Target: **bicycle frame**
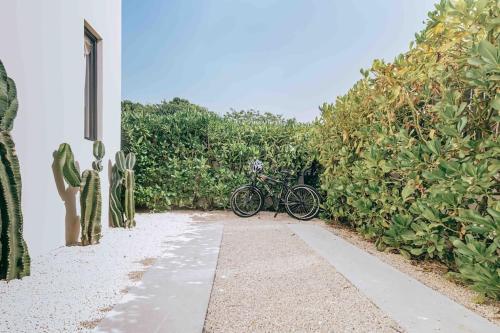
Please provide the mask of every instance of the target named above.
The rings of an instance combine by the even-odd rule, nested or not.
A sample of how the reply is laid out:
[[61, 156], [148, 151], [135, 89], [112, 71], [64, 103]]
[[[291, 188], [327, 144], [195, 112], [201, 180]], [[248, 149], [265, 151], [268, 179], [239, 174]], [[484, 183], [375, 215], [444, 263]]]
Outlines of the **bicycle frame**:
[[[284, 175], [284, 180], [273, 178], [263, 174], [254, 174], [251, 184], [259, 189], [263, 194], [268, 194], [264, 197], [271, 197], [275, 211], [275, 216], [278, 214], [280, 206], [285, 205], [284, 195], [289, 191], [290, 175]], [[274, 190], [279, 187], [278, 191]]]

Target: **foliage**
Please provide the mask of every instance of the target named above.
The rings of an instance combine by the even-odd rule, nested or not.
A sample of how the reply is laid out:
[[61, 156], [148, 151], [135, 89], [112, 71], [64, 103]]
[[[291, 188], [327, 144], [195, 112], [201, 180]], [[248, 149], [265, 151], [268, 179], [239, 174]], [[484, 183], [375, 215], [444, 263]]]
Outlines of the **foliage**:
[[267, 172], [285, 168], [300, 171], [309, 165], [314, 157], [307, 146], [310, 134], [310, 125], [299, 123], [292, 119], [287, 119], [267, 113], [263, 114], [256, 111], [234, 111], [222, 116], [181, 99], [176, 98], [170, 102], [157, 105], [145, 105], [124, 101], [122, 105], [122, 146], [125, 151], [133, 152], [137, 155], [136, 192], [137, 206], [155, 210], [166, 209], [172, 207], [197, 208], [207, 209], [229, 207], [229, 195], [233, 189], [248, 182], [247, 173], [251, 161], [257, 158], [264, 162]]
[[18, 106], [17, 93], [15, 83], [7, 74], [2, 62], [0, 60], [0, 157], [1, 161], [0, 166], [0, 279], [4, 279], [8, 280], [20, 278], [30, 275], [30, 259], [27, 246], [23, 236], [23, 219], [21, 205], [21, 179], [19, 163], [12, 138], [10, 132], [13, 127], [13, 123], [17, 114]]
[[112, 227], [117, 227], [130, 228], [136, 225], [134, 217], [135, 215], [135, 200], [134, 196], [135, 186], [134, 168], [136, 161], [135, 154], [129, 153], [126, 157], [123, 151], [118, 151], [115, 158], [116, 162], [112, 167], [112, 171], [110, 183], [110, 219]]
[[328, 194], [324, 208], [331, 217], [351, 225], [367, 237], [375, 240], [379, 250], [397, 251], [409, 258], [441, 260], [457, 272], [456, 276], [471, 284], [475, 290], [495, 298], [500, 298], [500, 251], [499, 160], [500, 146], [498, 141], [500, 98], [499, 90], [500, 70], [499, 23], [499, 7], [497, 1], [442, 0], [429, 15], [426, 28], [417, 35], [408, 52], [398, 56], [392, 64], [376, 59], [369, 70], [362, 70], [363, 78], [354, 85], [346, 95], [338, 97], [335, 104], [323, 104], [321, 118], [318, 122], [314, 138], [325, 171], [322, 176], [322, 187]]
[[86, 170], [80, 175], [70, 145], [66, 143], [61, 144], [55, 155], [56, 163], [68, 185], [80, 188], [80, 199], [81, 215], [80, 219], [81, 231], [81, 245], [84, 246], [99, 243], [101, 235], [101, 213], [102, 207], [100, 179], [99, 172], [102, 171], [102, 159], [105, 153], [105, 149], [104, 144], [100, 141], [95, 141], [93, 145], [93, 154], [96, 160], [92, 164], [92, 170]]

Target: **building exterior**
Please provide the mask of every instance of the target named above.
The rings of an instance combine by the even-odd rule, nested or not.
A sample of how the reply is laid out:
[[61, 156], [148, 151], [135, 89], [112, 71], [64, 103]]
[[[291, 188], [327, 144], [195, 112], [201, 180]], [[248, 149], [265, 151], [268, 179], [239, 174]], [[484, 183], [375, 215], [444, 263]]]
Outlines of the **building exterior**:
[[62, 142], [70, 143], [81, 170], [90, 168], [93, 160], [92, 149], [93, 140], [102, 140], [106, 148], [104, 170], [101, 174], [103, 207], [102, 220], [104, 239], [108, 223], [108, 162], [120, 148], [121, 56], [121, 0], [0, 0], [0, 31], [3, 39], [0, 45], [0, 57], [9, 75], [16, 82], [19, 107], [12, 133], [19, 159], [22, 179], [22, 206], [24, 217], [24, 236], [32, 257], [45, 253], [54, 248], [65, 245], [67, 238], [65, 220], [65, 204], [58, 193], [52, 169], [53, 153]]

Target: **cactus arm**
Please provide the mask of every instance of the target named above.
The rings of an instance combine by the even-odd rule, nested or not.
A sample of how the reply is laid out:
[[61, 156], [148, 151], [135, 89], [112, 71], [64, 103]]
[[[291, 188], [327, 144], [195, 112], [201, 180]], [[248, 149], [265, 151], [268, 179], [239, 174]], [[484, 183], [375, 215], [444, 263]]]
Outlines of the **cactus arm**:
[[97, 160], [92, 162], [92, 169], [98, 172], [101, 172], [103, 169], [102, 162], [101, 160]]
[[104, 158], [105, 152], [105, 148], [104, 144], [100, 141], [95, 141], [93, 145], [93, 154], [96, 159], [97, 160], [92, 162], [92, 167], [94, 170], [99, 172], [103, 170], [102, 161], [103, 156]]
[[7, 98], [10, 103], [3, 113], [0, 124], [0, 129], [6, 131], [12, 130], [15, 117], [16, 117], [18, 108], [17, 93], [14, 81], [7, 77]]
[[58, 152], [57, 150], [56, 154], [59, 166], [61, 168], [63, 176], [66, 181], [70, 186], [75, 187], [79, 187], [81, 183], [81, 177], [78, 169], [75, 162], [73, 153], [69, 144], [64, 143], [59, 146]]
[[124, 172], [126, 169], [126, 164], [125, 159], [126, 161], [125, 155], [123, 151], [118, 151], [115, 156], [116, 164], [119, 171]]
[[104, 144], [100, 141], [95, 141], [93, 145], [93, 153], [94, 157], [98, 160], [102, 160], [105, 154], [105, 148]]
[[126, 217], [126, 226], [130, 228], [131, 227], [135, 226], [135, 219], [134, 221], [135, 213], [135, 208], [134, 189], [135, 183], [134, 174], [134, 170], [126, 170], [124, 174], [125, 182], [124, 208], [124, 212]]
[[2, 131], [0, 134], [0, 155], [1, 159], [0, 168], [0, 196], [2, 231], [0, 236], [2, 244], [0, 262], [0, 278], [9, 280], [26, 276], [30, 274], [30, 262], [29, 255], [26, 244], [22, 236], [23, 229], [22, 224], [23, 220], [21, 208], [21, 178], [19, 168], [19, 164], [10, 133]]
[[8, 77], [3, 65], [0, 60], [0, 131], [8, 131], [12, 130], [14, 118], [16, 117], [18, 108], [17, 93], [16, 87], [14, 81]]
[[101, 234], [101, 191], [99, 173], [94, 170], [85, 170], [82, 175], [82, 181], [80, 189], [81, 219], [81, 241], [82, 245], [89, 245], [99, 242]]
[[126, 157], [125, 161], [125, 165], [126, 169], [128, 169], [132, 170], [134, 167], [136, 162], [136, 158], [134, 153], [129, 153]]

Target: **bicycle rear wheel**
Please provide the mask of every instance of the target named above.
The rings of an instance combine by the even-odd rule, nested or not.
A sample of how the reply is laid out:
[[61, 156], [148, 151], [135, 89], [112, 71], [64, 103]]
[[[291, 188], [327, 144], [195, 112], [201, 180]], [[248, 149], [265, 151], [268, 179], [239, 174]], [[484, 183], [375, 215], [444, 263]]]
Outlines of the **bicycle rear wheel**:
[[320, 207], [320, 198], [315, 189], [307, 185], [295, 185], [288, 191], [285, 197], [285, 207], [288, 214], [293, 217], [300, 220], [309, 220], [315, 217], [319, 211]]
[[261, 209], [264, 203], [264, 199], [260, 191], [257, 187], [250, 185], [245, 185], [235, 190], [232, 195], [230, 199], [231, 208], [233, 212], [237, 215], [241, 217], [250, 217], [258, 213]]

